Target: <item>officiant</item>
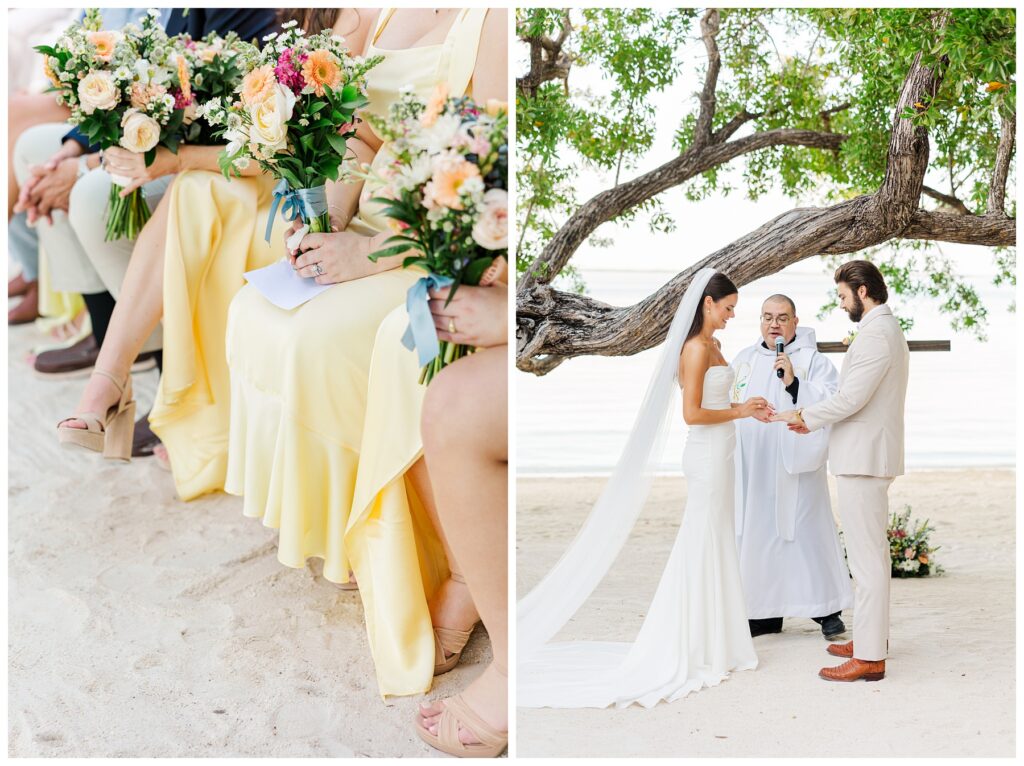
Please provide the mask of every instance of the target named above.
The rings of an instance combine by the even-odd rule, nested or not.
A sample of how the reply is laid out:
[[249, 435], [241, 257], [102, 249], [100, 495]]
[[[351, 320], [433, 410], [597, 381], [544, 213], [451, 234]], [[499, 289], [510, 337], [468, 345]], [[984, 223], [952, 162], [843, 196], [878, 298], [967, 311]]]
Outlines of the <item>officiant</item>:
[[[821, 429], [811, 435], [799, 435], [776, 425], [747, 418], [736, 421], [736, 531], [742, 582], [752, 636], [782, 632], [783, 618], [812, 618], [821, 625], [823, 635], [830, 640], [846, 631], [840, 613], [854, 604], [850, 578], [833, 519], [827, 480], [828, 428]], [[754, 395], [766, 398], [778, 412], [807, 406], [832, 396], [838, 388], [838, 374], [834, 365], [817, 350], [814, 329], [800, 327], [794, 302], [785, 295], [773, 295], [763, 303], [760, 320], [761, 339], [738, 355], [732, 364], [736, 373], [732, 401], [739, 403]]]

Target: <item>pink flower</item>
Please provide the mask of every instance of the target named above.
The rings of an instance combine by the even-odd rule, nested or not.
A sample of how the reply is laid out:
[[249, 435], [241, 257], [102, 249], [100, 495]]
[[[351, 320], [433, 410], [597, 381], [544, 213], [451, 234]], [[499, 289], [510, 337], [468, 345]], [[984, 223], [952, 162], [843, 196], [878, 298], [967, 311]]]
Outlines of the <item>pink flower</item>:
[[904, 552], [905, 559], [911, 559], [915, 558], [915, 552], [913, 548], [906, 548]]
[[192, 104], [194, 100], [192, 93], [187, 96], [179, 89], [173, 89], [169, 92], [175, 97], [174, 109], [184, 109]]
[[[288, 48], [282, 52], [275, 67], [274, 72], [279, 82], [289, 88], [297, 95], [301, 92], [305, 84], [302, 72], [302, 66], [308, 57], [304, 54], [296, 55], [293, 49]], [[296, 69], [296, 60], [297, 58], [298, 69]]]

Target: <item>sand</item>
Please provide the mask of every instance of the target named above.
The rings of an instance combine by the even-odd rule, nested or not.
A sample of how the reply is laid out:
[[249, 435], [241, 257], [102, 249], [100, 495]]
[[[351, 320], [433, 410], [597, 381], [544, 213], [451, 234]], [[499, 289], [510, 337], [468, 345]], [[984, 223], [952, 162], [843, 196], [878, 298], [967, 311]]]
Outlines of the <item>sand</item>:
[[[116, 464], [91, 453], [58, 449], [54, 428], [58, 420], [71, 414], [85, 379], [40, 380], [24, 362], [25, 353], [43, 337], [31, 326], [12, 329], [9, 335], [9, 523], [8, 528], [9, 754], [13, 756], [425, 756], [433, 754], [411, 730], [417, 704], [423, 699], [452, 695], [479, 673], [491, 658], [486, 634], [479, 628], [456, 670], [440, 678], [429, 695], [380, 700], [367, 641], [359, 596], [322, 579], [318, 561], [303, 569], [287, 569], [276, 560], [276, 532], [241, 514], [241, 499], [219, 494], [185, 504], [177, 499], [169, 476], [151, 458]], [[141, 407], [150, 405], [157, 380], [155, 371], [134, 376]]]
[[[995, 756], [1012, 757], [1015, 752], [1015, 473], [1011, 470], [948, 470], [910, 474], [895, 481], [890, 494], [893, 509], [912, 504], [915, 517], [929, 517], [937, 528], [932, 540], [943, 547], [935, 556], [946, 571], [945, 576], [892, 581], [891, 652], [885, 680], [877, 683], [835, 684], [817, 679], [818, 668], [834, 664], [816, 624], [808, 620], [786, 620], [783, 633], [754, 639], [760, 663], [756, 670], [737, 673], [718, 686], [648, 710], [636, 706], [623, 710], [517, 710], [517, 739], [519, 756]], [[671, 547], [685, 501], [685, 481], [679, 477], [657, 480], [652, 501], [612, 573], [559, 637], [629, 641], [636, 633]], [[603, 484], [603, 479], [537, 479], [520, 479], [517, 486], [517, 589], [524, 594], [551, 566], [574, 535]], [[843, 617], [852, 626], [852, 611]]]

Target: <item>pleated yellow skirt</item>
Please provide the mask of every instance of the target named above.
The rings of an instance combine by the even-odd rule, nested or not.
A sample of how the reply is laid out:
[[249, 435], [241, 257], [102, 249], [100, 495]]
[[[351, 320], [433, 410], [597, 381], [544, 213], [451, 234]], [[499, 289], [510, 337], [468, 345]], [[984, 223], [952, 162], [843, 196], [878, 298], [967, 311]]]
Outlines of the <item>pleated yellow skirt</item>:
[[185, 500], [223, 489], [227, 462], [230, 383], [225, 351], [225, 334], [230, 301], [245, 283], [243, 272], [272, 264], [283, 256], [283, 222], [276, 220], [269, 245], [263, 236], [272, 196], [274, 180], [267, 176], [230, 179], [209, 171], [191, 171], [179, 174], [169, 191], [171, 195], [164, 265], [164, 367], [150, 419], [151, 426], [167, 448], [178, 493]]
[[226, 491], [244, 497], [244, 513], [280, 530], [278, 557], [287, 566], [302, 567], [310, 556], [324, 559], [324, 577], [341, 584], [354, 572], [364, 607], [369, 643], [382, 696], [416, 694], [429, 690], [433, 678], [434, 646], [427, 600], [448, 573], [443, 547], [405, 474], [421, 455], [420, 416], [423, 394], [415, 355], [399, 344], [406, 322], [404, 299], [417, 274], [398, 270], [336, 285], [293, 311], [273, 307], [252, 287], [241, 288], [230, 307], [226, 349], [231, 373], [231, 412]]

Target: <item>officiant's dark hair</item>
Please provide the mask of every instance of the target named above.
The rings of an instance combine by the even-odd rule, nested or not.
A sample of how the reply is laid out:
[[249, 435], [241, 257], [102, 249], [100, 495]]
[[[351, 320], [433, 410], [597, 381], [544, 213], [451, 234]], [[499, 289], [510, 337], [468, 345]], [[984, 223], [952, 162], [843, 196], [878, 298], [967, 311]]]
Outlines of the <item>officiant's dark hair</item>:
[[855, 295], [861, 286], [866, 287], [868, 296], [876, 303], [883, 304], [887, 302], [888, 292], [883, 276], [877, 267], [869, 261], [863, 260], [853, 260], [842, 265], [835, 271], [835, 284], [843, 282], [849, 285]]
[[704, 299], [709, 296], [716, 302], [726, 297], [738, 294], [738, 289], [726, 275], [717, 271], [709, 280], [702, 294], [691, 327], [685, 340], [688, 340], [700, 333], [703, 327], [704, 315]]

